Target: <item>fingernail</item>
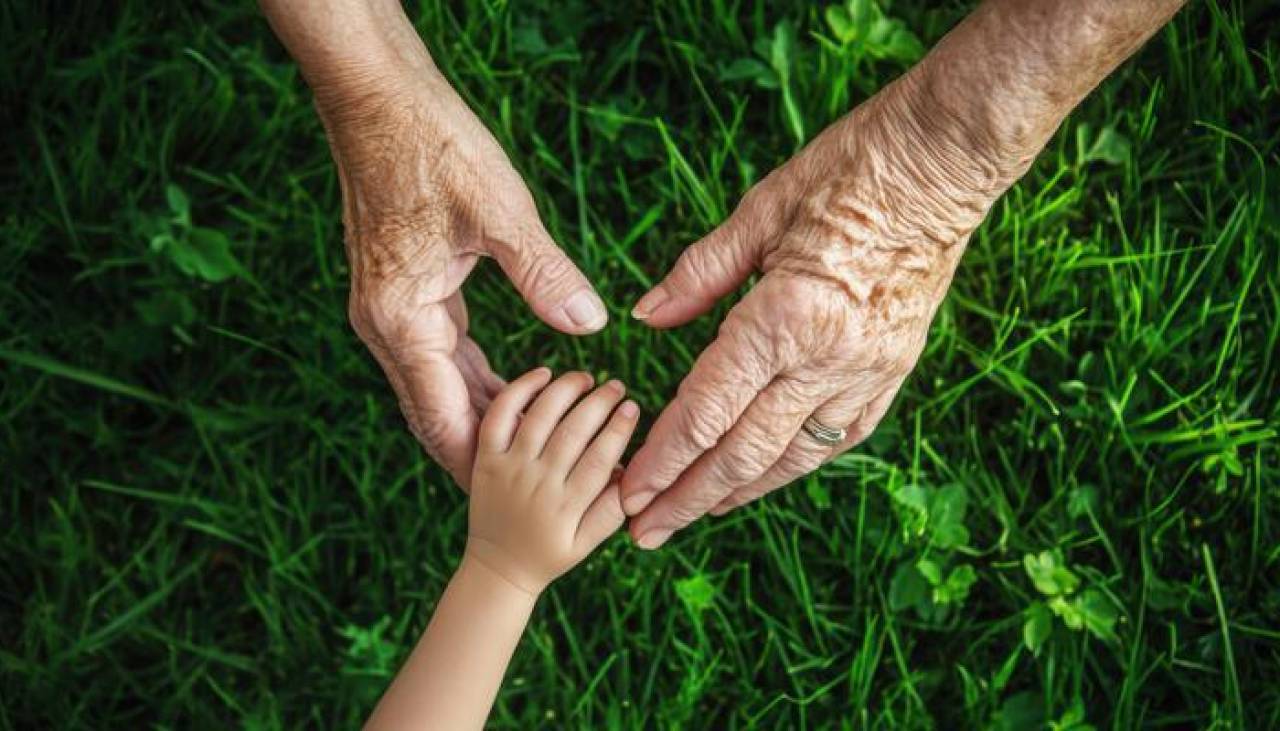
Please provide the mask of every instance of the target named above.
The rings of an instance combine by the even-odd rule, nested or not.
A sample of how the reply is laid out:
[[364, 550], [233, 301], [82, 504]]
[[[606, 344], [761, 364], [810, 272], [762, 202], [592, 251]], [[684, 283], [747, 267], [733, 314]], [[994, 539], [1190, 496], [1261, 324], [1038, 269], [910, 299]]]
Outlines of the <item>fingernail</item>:
[[602, 303], [595, 294], [586, 290], [578, 292], [570, 297], [562, 307], [569, 318], [577, 327], [593, 331], [603, 327], [607, 319], [607, 314]]
[[714, 517], [721, 517], [729, 512], [730, 508], [726, 506], [717, 506], [708, 511]]
[[635, 418], [638, 414], [639, 410], [637, 404], [633, 401], [628, 400], [619, 407], [619, 414], [626, 419]]
[[636, 319], [643, 321], [647, 319], [669, 299], [669, 295], [662, 286], [658, 286], [643, 296], [634, 306], [631, 314]]
[[673, 534], [673, 530], [662, 528], [650, 530], [644, 534], [636, 541], [636, 545], [645, 550], [652, 550], [657, 548], [664, 544]]
[[635, 515], [642, 511], [652, 500], [656, 494], [654, 491], [644, 491], [629, 495], [623, 501], [623, 507], [625, 512], [629, 515]]

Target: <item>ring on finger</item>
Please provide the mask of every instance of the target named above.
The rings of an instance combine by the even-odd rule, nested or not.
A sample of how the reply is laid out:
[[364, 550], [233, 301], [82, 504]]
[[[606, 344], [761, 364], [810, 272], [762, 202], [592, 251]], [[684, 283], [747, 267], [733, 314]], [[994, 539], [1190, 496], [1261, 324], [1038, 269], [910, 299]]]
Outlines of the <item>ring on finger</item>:
[[847, 438], [847, 429], [828, 426], [817, 420], [814, 416], [810, 416], [802, 425], [802, 431], [819, 444], [827, 447], [839, 445]]

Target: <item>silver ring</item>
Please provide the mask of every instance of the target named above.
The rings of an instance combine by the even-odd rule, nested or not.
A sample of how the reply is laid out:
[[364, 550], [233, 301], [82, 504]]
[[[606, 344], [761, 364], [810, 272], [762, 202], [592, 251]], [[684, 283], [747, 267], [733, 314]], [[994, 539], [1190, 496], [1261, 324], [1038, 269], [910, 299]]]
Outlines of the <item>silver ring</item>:
[[802, 424], [802, 431], [822, 446], [835, 446], [840, 444], [847, 438], [847, 429], [831, 427], [818, 421], [815, 417], [811, 416]]

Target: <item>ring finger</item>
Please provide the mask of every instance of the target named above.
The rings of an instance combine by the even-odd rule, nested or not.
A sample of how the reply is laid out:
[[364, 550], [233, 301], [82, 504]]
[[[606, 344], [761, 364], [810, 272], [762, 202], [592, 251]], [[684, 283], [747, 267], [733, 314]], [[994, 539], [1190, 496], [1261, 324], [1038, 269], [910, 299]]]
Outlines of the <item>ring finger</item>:
[[632, 522], [631, 531], [641, 548], [655, 548], [667, 540], [670, 535], [704, 514], [736, 489], [751, 483], [762, 475], [782, 454], [816, 403], [820, 403], [825, 394], [809, 392], [810, 385], [792, 378], [778, 377], [756, 396], [737, 421], [712, 449], [701, 456], [643, 511]]
[[712, 515], [720, 516], [820, 467], [829, 458], [848, 449], [850, 437], [855, 436], [855, 428], [871, 405], [866, 403], [859, 388], [832, 398], [814, 411], [810, 418], [819, 425], [830, 430], [844, 430], [843, 438], [837, 443], [822, 442], [803, 428], [799, 430], [777, 461], [756, 480], [728, 494], [710, 511]]

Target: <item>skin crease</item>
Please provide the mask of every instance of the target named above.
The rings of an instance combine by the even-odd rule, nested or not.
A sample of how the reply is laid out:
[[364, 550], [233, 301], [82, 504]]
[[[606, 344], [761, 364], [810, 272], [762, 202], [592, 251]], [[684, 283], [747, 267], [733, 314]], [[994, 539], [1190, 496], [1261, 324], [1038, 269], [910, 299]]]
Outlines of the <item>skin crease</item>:
[[[757, 271], [764, 277], [727, 316], [715, 341], [703, 352], [624, 473], [621, 491], [637, 544], [651, 549], [706, 512], [723, 513], [793, 480], [864, 439], [878, 424], [922, 351], [928, 329], [970, 236], [995, 201], [1027, 168], [1071, 108], [1170, 18], [1186, 0], [987, 0], [945, 37], [916, 67], [821, 133], [801, 152], [750, 190], [727, 221], [683, 254], [667, 278], [638, 302], [633, 314], [653, 327], [675, 327], [699, 315]], [[440, 75], [396, 0], [262, 0], [263, 11], [311, 84], [340, 175], [352, 275], [351, 320], [389, 377], [414, 434], [465, 486], [481, 413], [501, 384], [470, 337], [460, 286], [479, 256], [495, 256], [539, 317], [565, 332], [585, 333], [605, 325], [605, 312], [584, 278], [545, 233], [527, 189], [492, 137]], [[843, 444], [823, 448], [799, 430], [807, 417], [849, 431]]]

